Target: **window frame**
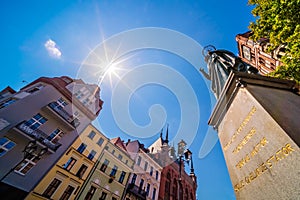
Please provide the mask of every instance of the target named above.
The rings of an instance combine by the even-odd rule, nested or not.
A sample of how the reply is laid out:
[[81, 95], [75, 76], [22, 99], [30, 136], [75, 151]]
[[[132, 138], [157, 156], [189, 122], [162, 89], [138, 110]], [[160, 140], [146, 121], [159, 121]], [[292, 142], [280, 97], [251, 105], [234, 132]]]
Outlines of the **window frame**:
[[105, 192], [103, 190], [99, 199], [100, 200], [105, 200], [107, 196], [107, 193]]
[[[48, 139], [51, 143], [56, 144], [57, 144], [59, 140], [63, 137], [64, 133], [61, 129], [58, 128], [54, 130], [47, 138], [47, 141]], [[57, 139], [58, 137], [58, 141]]]
[[91, 200], [97, 189], [96, 187], [92, 186], [91, 186], [84, 199], [85, 200]]
[[77, 152], [81, 153], [82, 154], [85, 150], [87, 146], [85, 143], [81, 143], [79, 147], [77, 148]]
[[[16, 146], [16, 143], [15, 142], [11, 140], [6, 137], [2, 137], [1, 139], [0, 137], [0, 141], [2, 144], [0, 144], [0, 157], [2, 157], [3, 156]], [[8, 144], [13, 145], [9, 148], [7, 148], [7, 145], [10, 145]], [[1, 140], [5, 140], [7, 140], [2, 143]]]
[[38, 113], [35, 115], [30, 119], [25, 122], [24, 125], [28, 126], [30, 129], [34, 130], [38, 129], [41, 125], [45, 124], [48, 120], [48, 119], [44, 117], [44, 116], [39, 113]]
[[110, 177], [115, 177], [118, 170], [118, 166], [114, 165], [110, 173]]
[[50, 198], [55, 192], [59, 186], [62, 182], [60, 179], [54, 178], [45, 190], [42, 195], [43, 196], [47, 198]]
[[122, 171], [119, 178], [118, 182], [122, 184], [123, 184], [124, 180], [125, 180], [126, 172], [124, 171]]
[[105, 173], [106, 170], [110, 162], [109, 160], [105, 159], [100, 168], [100, 172], [101, 171]]
[[91, 151], [88, 155], [87, 157], [89, 160], [93, 160], [95, 156], [97, 153], [96, 151], [92, 150]]
[[77, 170], [76, 176], [80, 178], [82, 178], [87, 170], [88, 168], [88, 166], [84, 164], [82, 164], [78, 171]]
[[73, 167], [77, 161], [75, 158], [71, 157], [70, 157], [67, 162], [63, 165], [63, 169], [68, 170], [66, 171], [70, 171]]
[[66, 189], [64, 191], [62, 195], [59, 200], [68, 200], [69, 198], [72, 194], [75, 189], [76, 188], [70, 185], [68, 185]]
[[88, 137], [88, 139], [89, 137], [92, 141], [96, 135], [96, 132], [92, 130], [89, 134]]
[[40, 159], [37, 155], [29, 155], [20, 163], [19, 164], [19, 165], [14, 168], [14, 172], [21, 175], [26, 175], [37, 163]]
[[[102, 146], [103, 142], [104, 144], [104, 139], [101, 137], [100, 137], [97, 143], [98, 146]], [[100, 141], [101, 141], [101, 142], [100, 143]]]

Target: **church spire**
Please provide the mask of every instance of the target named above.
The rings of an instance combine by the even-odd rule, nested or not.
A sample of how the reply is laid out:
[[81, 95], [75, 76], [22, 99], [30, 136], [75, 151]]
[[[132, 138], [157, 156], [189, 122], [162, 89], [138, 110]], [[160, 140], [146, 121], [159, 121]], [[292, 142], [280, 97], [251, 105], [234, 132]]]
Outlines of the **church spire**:
[[164, 128], [161, 129], [160, 137], [162, 140], [163, 129]]
[[169, 125], [170, 124], [167, 124], [166, 137], [165, 141], [164, 141], [167, 145], [169, 142], [168, 138], [169, 136], [168, 131]]

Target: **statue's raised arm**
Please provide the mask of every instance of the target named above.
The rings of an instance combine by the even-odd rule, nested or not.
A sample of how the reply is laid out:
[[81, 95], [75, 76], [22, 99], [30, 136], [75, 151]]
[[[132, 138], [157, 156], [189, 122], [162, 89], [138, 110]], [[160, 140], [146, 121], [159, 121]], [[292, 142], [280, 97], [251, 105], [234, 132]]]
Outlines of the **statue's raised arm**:
[[215, 46], [210, 45], [205, 47], [204, 48], [202, 52], [202, 53], [204, 57], [207, 64], [208, 73], [206, 73], [201, 67], [200, 71], [207, 79], [211, 81], [211, 89], [212, 91], [215, 95], [217, 99], [218, 99], [226, 82], [231, 71], [236, 71], [252, 73], [258, 73], [257, 69], [243, 62], [239, 57], [235, 56], [232, 52], [225, 50], [216, 50]]

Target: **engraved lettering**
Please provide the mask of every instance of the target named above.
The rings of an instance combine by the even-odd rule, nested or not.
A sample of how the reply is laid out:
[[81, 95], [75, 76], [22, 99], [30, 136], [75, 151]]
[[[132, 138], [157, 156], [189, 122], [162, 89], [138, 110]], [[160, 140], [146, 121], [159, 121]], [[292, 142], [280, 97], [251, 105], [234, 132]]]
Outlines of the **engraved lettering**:
[[229, 141], [224, 147], [225, 148], [223, 148], [225, 152], [236, 138], [239, 133], [241, 133], [241, 132], [243, 129], [248, 123], [256, 111], [256, 107], [253, 106], [252, 108], [246, 117], [242, 122], [239, 127], [235, 132]]
[[[292, 152], [295, 151], [292, 147], [291, 144], [286, 144], [285, 146], [281, 148], [273, 155], [268, 158], [265, 162], [260, 165], [253, 171], [249, 173], [249, 174], [239, 181], [239, 183], [234, 186], [235, 192], [237, 192], [241, 190], [242, 188], [248, 184], [249, 184], [255, 179], [261, 175], [266, 171], [271, 169], [274, 165], [275, 164], [286, 157]], [[268, 142], [264, 139], [266, 138], [263, 138], [264, 144], [264, 145]], [[273, 159], [273, 163], [272, 161]]]

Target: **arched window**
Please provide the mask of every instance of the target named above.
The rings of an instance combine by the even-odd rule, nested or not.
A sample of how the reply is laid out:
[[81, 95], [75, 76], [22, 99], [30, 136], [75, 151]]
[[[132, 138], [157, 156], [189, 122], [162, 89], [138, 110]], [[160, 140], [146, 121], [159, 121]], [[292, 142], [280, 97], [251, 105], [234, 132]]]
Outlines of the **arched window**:
[[178, 199], [178, 191], [177, 186], [178, 188], [178, 183], [175, 177], [173, 180], [173, 199], [176, 200]]
[[188, 190], [186, 187], [185, 192], [185, 199], [189, 199]]
[[165, 200], [169, 200], [170, 198], [170, 190], [171, 180], [171, 176], [170, 172], [168, 172], [166, 177], [165, 190]]
[[190, 191], [190, 199], [193, 200], [194, 200], [193, 193], [191, 189]]

